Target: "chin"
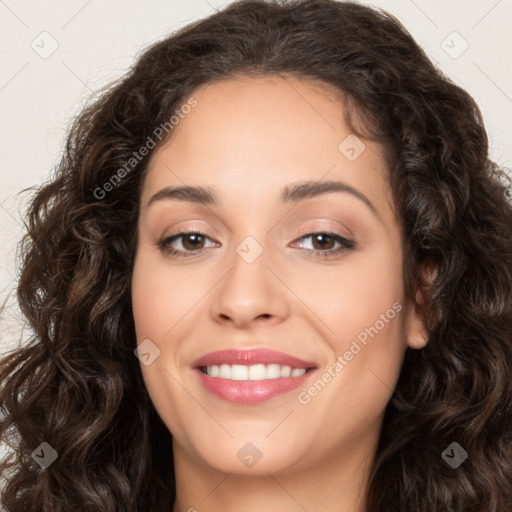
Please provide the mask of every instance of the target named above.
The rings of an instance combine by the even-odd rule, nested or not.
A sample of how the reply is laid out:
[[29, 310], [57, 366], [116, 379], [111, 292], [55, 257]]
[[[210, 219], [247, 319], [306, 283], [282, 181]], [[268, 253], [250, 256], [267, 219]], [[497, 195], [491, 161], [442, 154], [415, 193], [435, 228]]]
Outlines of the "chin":
[[[296, 447], [275, 446], [274, 442], [261, 436], [259, 440], [250, 441], [251, 436], [244, 436], [244, 441], [229, 438], [224, 442], [216, 441], [212, 443], [212, 438], [207, 439], [209, 446], [196, 447], [196, 453], [206, 465], [218, 471], [229, 473], [254, 476], [258, 475], [265, 476], [269, 473], [276, 473], [296, 465], [298, 456]], [[211, 451], [214, 444], [216, 449]]]

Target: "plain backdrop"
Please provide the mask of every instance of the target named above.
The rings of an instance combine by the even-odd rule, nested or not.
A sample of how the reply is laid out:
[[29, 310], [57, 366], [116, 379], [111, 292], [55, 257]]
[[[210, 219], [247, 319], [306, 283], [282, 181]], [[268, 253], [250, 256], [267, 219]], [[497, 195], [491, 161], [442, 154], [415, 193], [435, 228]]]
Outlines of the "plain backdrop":
[[[23, 188], [40, 184], [48, 178], [60, 156], [69, 120], [78, 113], [91, 93], [126, 72], [141, 51], [185, 24], [208, 15], [231, 2], [220, 0], [113, 0], [101, 2], [97, 0], [38, 1], [0, 0], [0, 134], [0, 220], [1, 232], [0, 255], [0, 301], [7, 299], [0, 320], [0, 356], [21, 343], [30, 333], [23, 323], [15, 298], [17, 264], [15, 260], [17, 244], [23, 232], [21, 217], [29, 195], [16, 195]], [[489, 136], [491, 158], [505, 166], [511, 168], [512, 146], [510, 132], [512, 113], [512, 78], [510, 55], [512, 44], [512, 0], [383, 0], [363, 2], [387, 10], [401, 21], [434, 62], [453, 80], [472, 95], [481, 109]]]

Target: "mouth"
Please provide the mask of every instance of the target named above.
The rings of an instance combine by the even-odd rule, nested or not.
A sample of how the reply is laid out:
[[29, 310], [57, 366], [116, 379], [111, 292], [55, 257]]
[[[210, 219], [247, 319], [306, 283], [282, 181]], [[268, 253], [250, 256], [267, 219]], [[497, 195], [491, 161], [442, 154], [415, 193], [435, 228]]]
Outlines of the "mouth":
[[287, 393], [305, 383], [318, 367], [315, 363], [307, 361], [273, 350], [257, 349], [259, 350], [227, 350], [211, 353], [195, 361], [191, 365], [205, 390], [226, 401], [241, 404], [256, 404]]

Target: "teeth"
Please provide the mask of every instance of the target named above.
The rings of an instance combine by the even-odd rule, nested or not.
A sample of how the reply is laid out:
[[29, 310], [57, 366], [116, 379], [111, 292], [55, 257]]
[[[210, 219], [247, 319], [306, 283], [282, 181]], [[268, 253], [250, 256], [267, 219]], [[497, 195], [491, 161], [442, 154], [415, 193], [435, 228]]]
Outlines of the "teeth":
[[281, 368], [279, 364], [269, 364], [266, 368], [267, 375], [266, 376], [267, 379], [271, 379], [280, 378]]
[[231, 377], [231, 366], [226, 364], [222, 364], [221, 366], [220, 364], [219, 377], [222, 378], [226, 378], [230, 379]]
[[293, 369], [289, 366], [284, 366], [277, 364], [267, 364], [269, 365], [258, 364], [249, 366], [245, 365], [234, 365], [222, 364], [220, 365], [214, 365], [206, 367], [206, 372], [208, 376], [234, 380], [261, 380], [291, 377], [297, 377], [305, 374], [306, 369]]
[[266, 367], [262, 364], [257, 364], [259, 365], [253, 365], [248, 367], [248, 379], [251, 380], [262, 380], [266, 379], [267, 375]]
[[[289, 366], [284, 366], [282, 367], [281, 368], [281, 377], [290, 377], [292, 374], [292, 368]], [[302, 372], [305, 373], [305, 372], [306, 371]]]
[[239, 365], [232, 365], [231, 368], [231, 377], [229, 377], [233, 380], [248, 380], [248, 368], [247, 366]]

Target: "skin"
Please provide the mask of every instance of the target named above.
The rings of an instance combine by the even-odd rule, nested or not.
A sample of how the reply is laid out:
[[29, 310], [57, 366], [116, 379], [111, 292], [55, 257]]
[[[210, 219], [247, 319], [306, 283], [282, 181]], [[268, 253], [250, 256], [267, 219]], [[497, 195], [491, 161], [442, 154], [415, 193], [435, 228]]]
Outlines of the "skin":
[[[341, 103], [320, 84], [282, 76], [229, 79], [199, 88], [193, 95], [199, 103], [173, 130], [170, 139], [153, 154], [141, 192], [138, 242], [132, 282], [132, 301], [138, 343], [148, 338], [160, 349], [160, 355], [148, 366], [141, 364], [144, 382], [157, 411], [173, 436], [177, 497], [173, 511], [275, 511], [296, 512], [305, 510], [358, 512], [379, 437], [384, 411], [396, 384], [406, 348], [422, 349], [428, 335], [417, 307], [405, 301], [402, 267], [401, 228], [396, 217], [381, 146], [364, 140], [365, 150], [352, 162], [337, 147], [352, 132], [342, 117]], [[189, 364], [202, 355], [225, 348], [272, 348], [316, 363], [319, 368], [303, 387], [256, 405], [229, 404], [204, 390]], [[345, 354], [359, 334], [380, 319], [396, 302], [404, 307], [351, 359], [306, 405], [298, 400], [298, 393], [306, 391]], [[342, 181], [366, 196], [377, 212], [348, 192], [333, 192], [290, 204], [279, 203], [280, 188], [301, 180]], [[185, 185], [214, 186], [221, 203], [217, 206], [167, 199], [146, 206], [150, 198], [163, 187]], [[195, 246], [187, 236], [174, 241], [172, 247], [183, 252], [201, 250], [201, 254], [181, 258], [165, 254], [157, 245], [158, 240], [175, 234], [186, 228], [207, 236]], [[307, 233], [332, 231], [356, 243], [354, 248], [322, 258], [313, 255], [341, 245], [330, 238], [322, 245]], [[235, 250], [247, 236], [252, 236], [264, 251], [253, 263], [247, 263]], [[253, 467], [243, 465], [236, 454], [250, 441], [263, 455]]]

